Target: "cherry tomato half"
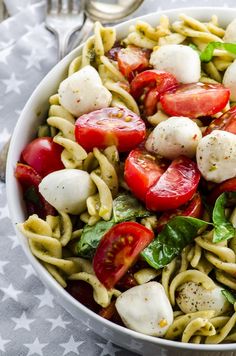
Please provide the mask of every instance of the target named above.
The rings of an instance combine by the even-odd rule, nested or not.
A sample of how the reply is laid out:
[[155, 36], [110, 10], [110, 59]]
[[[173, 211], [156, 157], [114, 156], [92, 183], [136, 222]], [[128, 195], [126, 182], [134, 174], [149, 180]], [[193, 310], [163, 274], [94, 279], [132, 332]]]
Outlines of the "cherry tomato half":
[[20, 163], [18, 163], [15, 170], [15, 176], [19, 182], [22, 187], [23, 191], [24, 198], [26, 203], [27, 210], [30, 215], [35, 213], [39, 215], [39, 217], [44, 218], [48, 215], [55, 215], [55, 210], [43, 197], [39, 192], [38, 186], [41, 182], [42, 178], [33, 168], [27, 165]]
[[146, 129], [143, 120], [133, 112], [125, 108], [109, 107], [110, 108], [105, 108], [83, 115], [77, 119], [75, 126], [75, 136], [78, 143], [85, 148], [86, 151], [90, 151], [95, 147], [103, 149], [111, 145], [116, 145], [118, 150], [121, 152], [129, 151], [134, 148], [143, 141], [146, 135]]
[[149, 64], [149, 60], [150, 52], [144, 49], [130, 45], [125, 48], [122, 49], [117, 53], [118, 67], [120, 71], [129, 81], [133, 79], [135, 75], [136, 72], [140, 72], [148, 68]]
[[118, 224], [113, 227], [104, 235], [97, 248], [93, 261], [93, 266], [96, 276], [105, 287], [109, 289], [114, 287], [115, 285], [121, 278], [135, 261], [141, 251], [153, 240], [154, 236], [153, 232], [142, 225], [135, 222], [124, 222]]
[[207, 128], [205, 132], [204, 131], [204, 136], [209, 134], [214, 130], [222, 130], [230, 132], [234, 134], [236, 134], [236, 106], [233, 107], [218, 118], [214, 119]]
[[164, 212], [158, 220], [157, 231], [160, 232], [168, 222], [171, 219], [176, 216], [188, 216], [196, 218], [200, 218], [202, 213], [202, 202], [200, 194], [198, 193], [199, 192], [195, 193], [192, 199], [188, 202], [182, 206], [175, 210], [172, 210]]
[[159, 92], [158, 92], [157, 88], [151, 88], [146, 94], [144, 98], [143, 107], [144, 105], [144, 114], [146, 117], [149, 116], [154, 115], [157, 111], [157, 103], [159, 102], [160, 96]]
[[165, 112], [170, 115], [175, 116], [184, 116], [192, 118], [196, 118], [201, 116], [205, 116], [212, 115], [220, 111], [225, 107], [228, 102], [230, 94], [229, 89], [220, 84], [213, 84], [193, 83], [191, 84], [182, 84], [177, 87], [176, 88], [165, 93], [161, 96], [160, 101]]
[[156, 183], [161, 176], [167, 168], [167, 164], [166, 161], [159, 159], [155, 156], [150, 153], [144, 148], [139, 147], [131, 151], [125, 162], [124, 177], [127, 184], [131, 190], [133, 194], [144, 202], [145, 202], [146, 198], [146, 194], [149, 188], [155, 183]]
[[181, 156], [173, 161], [166, 171], [160, 178], [148, 191], [146, 197], [146, 205], [147, 209], [154, 211], [163, 211], [172, 209], [176, 209], [191, 199], [193, 195], [196, 191], [198, 184], [200, 180], [200, 173], [195, 162], [184, 156]]
[[216, 185], [216, 186], [211, 192], [209, 196], [209, 202], [214, 203], [215, 201], [222, 193], [227, 192], [235, 192], [236, 190], [236, 178], [231, 178], [221, 183]]
[[54, 140], [50, 137], [42, 137], [35, 139], [26, 146], [22, 153], [22, 160], [26, 163], [33, 168], [43, 177], [47, 175], [52, 172], [65, 168], [61, 160], [61, 155], [63, 147], [52, 141]]
[[154, 70], [147, 70], [137, 75], [132, 81], [130, 85], [131, 86], [130, 88], [132, 96], [137, 100], [139, 99], [146, 89], [146, 92], [152, 88], [156, 88], [156, 89], [159, 93], [160, 94], [176, 86], [178, 83], [175, 77], [170, 73], [164, 71], [156, 70], [152, 69]]

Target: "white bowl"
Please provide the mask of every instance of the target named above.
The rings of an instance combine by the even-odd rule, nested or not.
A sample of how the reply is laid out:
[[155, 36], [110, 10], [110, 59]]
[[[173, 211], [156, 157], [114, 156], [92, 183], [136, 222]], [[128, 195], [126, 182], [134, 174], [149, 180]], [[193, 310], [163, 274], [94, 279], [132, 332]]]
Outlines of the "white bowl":
[[[122, 327], [104, 319], [88, 309], [67, 293], [53, 278], [32, 254], [29, 248], [26, 238], [15, 228], [16, 233], [27, 256], [41, 280], [45, 285], [53, 294], [61, 305], [77, 319], [87, 325], [95, 332], [114, 343], [142, 355], [176, 355], [191, 355], [195, 351], [197, 355], [211, 355], [213, 351], [215, 355], [233, 355], [236, 348], [236, 344], [206, 345], [186, 344], [179, 342], [171, 341], [144, 335]], [[23, 110], [15, 128], [11, 141], [8, 157], [7, 166], [7, 194], [10, 214], [14, 227], [16, 227], [16, 223], [24, 221], [26, 217], [21, 191], [19, 185], [14, 177], [14, 169], [19, 158], [21, 152], [28, 142], [35, 137], [38, 125], [44, 120], [48, 109], [48, 98], [57, 91], [58, 85], [65, 76], [68, 65], [81, 51], [82, 45], [68, 55], [50, 71], [34, 91]], [[156, 24], [162, 14], [168, 15], [171, 21], [177, 19], [178, 14], [183, 13], [204, 21], [209, 19], [214, 13], [219, 17], [221, 25], [225, 26], [236, 17], [236, 9], [224, 8], [216, 8], [206, 7], [204, 8], [187, 8], [170, 10], [156, 13], [149, 14], [139, 18], [151, 24]], [[119, 38], [123, 37], [127, 34], [129, 26], [135, 23], [137, 18], [115, 26]]]

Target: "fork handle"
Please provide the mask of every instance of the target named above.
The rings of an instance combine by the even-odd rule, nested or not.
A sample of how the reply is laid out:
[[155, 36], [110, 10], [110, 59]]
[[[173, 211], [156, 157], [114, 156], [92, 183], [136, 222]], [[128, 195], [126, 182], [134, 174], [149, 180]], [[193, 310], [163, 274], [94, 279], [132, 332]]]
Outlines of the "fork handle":
[[80, 45], [82, 43], [86, 41], [90, 35], [94, 27], [94, 23], [96, 23], [90, 19], [87, 16], [86, 18], [82, 28], [81, 29], [77, 38], [77, 35], [75, 39], [72, 43], [70, 48], [73, 49]]
[[60, 60], [66, 56], [68, 47], [69, 41], [71, 36], [74, 31], [68, 31], [70, 32], [64, 31], [66, 32], [61, 32], [57, 33], [58, 47], [58, 54], [59, 60]]

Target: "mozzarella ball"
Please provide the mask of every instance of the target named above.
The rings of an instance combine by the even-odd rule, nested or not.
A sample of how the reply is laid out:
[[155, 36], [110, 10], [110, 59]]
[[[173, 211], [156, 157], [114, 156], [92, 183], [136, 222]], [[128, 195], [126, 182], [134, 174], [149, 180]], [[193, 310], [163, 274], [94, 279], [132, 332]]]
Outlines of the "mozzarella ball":
[[162, 70], [172, 73], [180, 83], [189, 83], [198, 82], [200, 78], [201, 74], [201, 64], [199, 56], [197, 52], [188, 46], [182, 45], [171, 44], [162, 46], [152, 52], [150, 59], [150, 63], [155, 69]]
[[177, 289], [176, 294], [176, 301], [178, 305], [182, 312], [186, 313], [191, 313], [199, 311], [208, 310], [215, 310], [215, 316], [220, 315], [226, 312], [230, 308], [230, 304], [222, 294], [222, 287], [217, 286], [212, 290], [207, 290], [200, 285], [194, 282], [187, 282], [182, 285]]
[[234, 60], [234, 61], [226, 70], [224, 74], [223, 80], [222, 82], [224, 86], [230, 90], [230, 100], [232, 101], [236, 101], [236, 60]]
[[232, 43], [236, 43], [236, 19], [235, 19], [227, 26], [223, 40], [225, 42]]
[[162, 285], [157, 282], [150, 282], [132, 288], [126, 291], [119, 296], [116, 301], [116, 308], [122, 320], [127, 327], [131, 329], [145, 334], [159, 337], [164, 336], [168, 328], [173, 323], [173, 313], [172, 308]]
[[106, 107], [110, 105], [112, 99], [112, 95], [103, 85], [100, 77], [97, 71], [91, 66], [86, 66], [74, 74], [73, 74], [63, 81], [61, 83], [58, 91], [60, 104], [68, 110], [72, 114], [77, 117], [90, 112]]
[[47, 202], [49, 202], [56, 210], [72, 214], [79, 214], [83, 212], [86, 208], [86, 200], [89, 196], [93, 195], [96, 191], [96, 187], [92, 180], [87, 172], [81, 170], [75, 169], [63, 169], [49, 174], [45, 177], [43, 179], [39, 185], [39, 191]]
[[145, 146], [147, 150], [154, 153], [162, 156], [169, 159], [174, 159], [180, 156], [180, 155], [184, 155], [191, 158], [195, 156], [197, 146], [202, 137], [202, 134], [200, 129], [194, 121], [186, 117], [172, 117], [162, 122], [152, 131], [147, 140]]
[[203, 177], [208, 181], [219, 183], [236, 176], [236, 135], [229, 132], [218, 130], [214, 130], [213, 132], [206, 136], [201, 139], [197, 148], [196, 158], [198, 167]]

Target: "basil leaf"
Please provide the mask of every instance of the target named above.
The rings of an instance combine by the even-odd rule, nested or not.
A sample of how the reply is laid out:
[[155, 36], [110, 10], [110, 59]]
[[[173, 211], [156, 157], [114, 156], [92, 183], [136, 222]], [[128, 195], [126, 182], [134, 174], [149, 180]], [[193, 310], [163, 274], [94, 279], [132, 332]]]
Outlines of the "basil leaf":
[[222, 288], [221, 292], [226, 299], [227, 299], [230, 304], [234, 304], [236, 301], [236, 296], [234, 294], [227, 290], [223, 289]]
[[116, 223], [129, 220], [136, 218], [146, 217], [151, 215], [136, 198], [129, 194], [125, 193], [123, 193], [118, 196], [113, 202], [113, 218]]
[[100, 241], [104, 235], [111, 227], [115, 225], [115, 221], [109, 220], [111, 221], [100, 221], [95, 224], [96, 225], [90, 226], [86, 225], [83, 230], [83, 232], [79, 241], [76, 248], [77, 250], [78, 255], [82, 257], [92, 259], [95, 253], [97, 247]]
[[212, 219], [215, 227], [213, 237], [213, 242], [216, 243], [229, 239], [234, 237], [235, 233], [235, 230], [233, 226], [230, 221], [226, 218], [225, 213], [225, 208], [228, 200], [227, 198], [227, 194], [223, 192], [217, 199], [213, 210]]
[[231, 53], [236, 54], [236, 44], [230, 43], [214, 42], [210, 42], [202, 52], [200, 55], [200, 58], [202, 62], [210, 62], [213, 56], [214, 49], [218, 49], [225, 50]]
[[205, 227], [208, 223], [202, 220], [194, 218], [181, 216], [177, 216], [172, 219], [166, 224], [164, 228], [155, 240], [154, 240], [143, 250], [141, 254], [148, 264], [154, 268], [159, 269], [165, 266], [174, 259], [173, 258], [180, 254], [184, 247], [191, 243], [198, 233], [201, 228]]
[[24, 193], [24, 196], [25, 200], [26, 200], [34, 204], [39, 206], [40, 208], [41, 204], [39, 197], [39, 194], [34, 186], [30, 186]]

